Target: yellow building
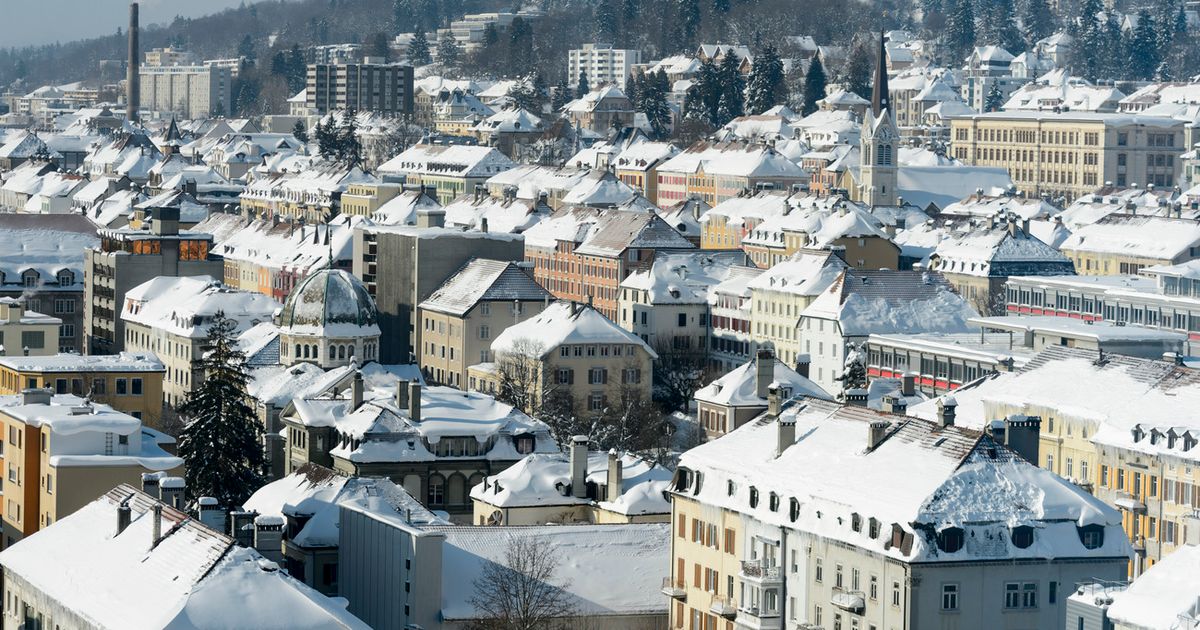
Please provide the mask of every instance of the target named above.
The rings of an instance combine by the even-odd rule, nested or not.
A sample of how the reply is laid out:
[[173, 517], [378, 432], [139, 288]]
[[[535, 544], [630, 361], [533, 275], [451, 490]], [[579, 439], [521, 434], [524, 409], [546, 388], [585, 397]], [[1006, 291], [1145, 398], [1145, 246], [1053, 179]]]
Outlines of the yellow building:
[[444, 205], [461, 195], [473, 192], [476, 186], [485, 184], [488, 179], [515, 166], [511, 160], [495, 148], [463, 145], [434, 145], [421, 144], [413, 146], [380, 166], [376, 171], [389, 182], [401, 178], [406, 185], [436, 187], [438, 202]]
[[66, 354], [38, 357], [0, 357], [0, 394], [10, 395], [19, 393], [26, 389], [47, 389], [55, 393], [86, 397], [93, 402], [105, 405], [143, 421], [150, 427], [159, 427], [162, 418], [164, 365], [152, 354], [121, 353], [116, 355], [84, 355]]
[[797, 326], [801, 312], [811, 304], [813, 300], [832, 284], [847, 265], [830, 251], [802, 250], [788, 259], [773, 266], [749, 282], [751, 297], [751, 339], [760, 347], [770, 343], [774, 348], [775, 356], [786, 365], [793, 368], [802, 363], [807, 367], [807, 352], [802, 346], [801, 332]]
[[370, 217], [382, 206], [402, 192], [403, 188], [402, 184], [388, 183], [358, 183], [348, 186], [346, 192], [341, 195], [341, 214]]
[[1170, 118], [1132, 114], [1037, 111], [1016, 111], [979, 114], [953, 119], [951, 123], [952, 155], [971, 165], [1004, 167], [1019, 190], [1033, 196], [1062, 196], [1070, 200], [1091, 192], [1110, 182], [1119, 187], [1136, 184], [1170, 188], [1178, 182], [1183, 167], [1178, 155], [1185, 149], [1183, 121]]
[[[569, 457], [561, 454], [532, 454], [498, 474], [487, 477], [470, 491], [474, 507], [473, 523], [480, 526], [491, 525], [521, 526], [554, 523], [587, 523], [610, 524], [669, 522], [671, 505], [664, 497], [674, 471], [627, 453], [588, 451], [588, 439], [584, 436], [574, 436]], [[554, 485], [562, 478], [569, 480], [569, 487], [560, 492]]]
[[[732, 198], [715, 205], [700, 218], [701, 228], [701, 247], [705, 249], [734, 249], [742, 247], [743, 238], [767, 220], [783, 216], [789, 212], [787, 191], [764, 191], [752, 196]], [[711, 196], [706, 197], [701, 193], [694, 193], [711, 205]], [[689, 187], [695, 192], [696, 187]]]
[[834, 251], [848, 266], [858, 269], [898, 269], [900, 249], [890, 238], [881, 222], [859, 203], [836, 197], [805, 196], [792, 196], [788, 203], [792, 208], [788, 214], [765, 219], [741, 238], [741, 246], [757, 267], [768, 268], [786, 259], [801, 249]]
[[1168, 266], [1190, 261], [1200, 257], [1200, 222], [1192, 219], [1124, 214], [1111, 214], [1094, 223], [1079, 227], [1058, 248], [1072, 261], [1078, 275], [1136, 275], [1145, 267]]
[[4, 439], [3, 462], [6, 471], [3, 483], [4, 512], [3, 519], [4, 543], [6, 547], [70, 514], [120, 483], [140, 484], [142, 473], [166, 471], [173, 475], [182, 475], [182, 460], [164, 451], [161, 445], [173, 443], [174, 439], [144, 427], [138, 418], [71, 395], [52, 395], [52, 391], [37, 389], [0, 399], [0, 439]]

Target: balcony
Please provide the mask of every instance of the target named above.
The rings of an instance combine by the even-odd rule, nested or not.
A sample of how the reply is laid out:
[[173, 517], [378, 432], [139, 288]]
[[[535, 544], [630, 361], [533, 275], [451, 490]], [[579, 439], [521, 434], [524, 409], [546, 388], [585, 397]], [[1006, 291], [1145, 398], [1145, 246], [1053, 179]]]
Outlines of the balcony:
[[1115, 494], [1114, 503], [1118, 508], [1137, 513], [1146, 513], [1146, 505], [1139, 498], [1128, 493], [1119, 491]]
[[836, 607], [851, 613], [861, 614], [865, 608], [865, 597], [863, 591], [848, 591], [835, 588], [831, 598], [831, 604]]
[[742, 561], [740, 575], [743, 579], [760, 584], [774, 583], [778, 583], [782, 581], [782, 573], [779, 566], [764, 563], [762, 560]]
[[747, 605], [739, 605], [735, 619], [736, 627], [740, 630], [783, 630], [783, 620], [778, 610], [771, 610], [765, 609], [758, 603]]
[[709, 608], [710, 612], [719, 616], [732, 620], [737, 616], [737, 606], [735, 601], [731, 598], [713, 594]]
[[667, 576], [662, 579], [662, 583], [661, 592], [665, 595], [674, 599], [682, 600], [686, 600], [686, 585], [684, 579], [677, 579]]

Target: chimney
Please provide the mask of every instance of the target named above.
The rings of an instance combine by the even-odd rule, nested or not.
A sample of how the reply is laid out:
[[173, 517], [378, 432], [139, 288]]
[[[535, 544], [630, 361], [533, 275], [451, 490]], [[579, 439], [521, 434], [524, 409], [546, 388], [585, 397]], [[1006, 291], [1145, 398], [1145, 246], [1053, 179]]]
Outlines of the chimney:
[[131, 508], [128, 506], [128, 498], [117, 507], [117, 536], [124, 532], [126, 528], [130, 525], [132, 518]]
[[1026, 218], [1021, 220], [1021, 227], [1022, 231], [1025, 235], [1029, 235], [1030, 225], [1030, 219]]
[[781, 456], [786, 449], [795, 443], [795, 435], [796, 427], [794, 415], [786, 418], [779, 417], [776, 421], [777, 429], [777, 446], [775, 454], [776, 457]]
[[200, 522], [214, 531], [223, 533], [225, 530], [225, 515], [221, 509], [217, 498], [207, 496], [198, 498], [198, 509]]
[[581, 499], [586, 498], [586, 481], [588, 462], [588, 437], [583, 435], [572, 436], [572, 441], [570, 453], [571, 485], [572, 496]]
[[142, 481], [142, 491], [146, 494], [156, 499], [160, 497], [159, 483], [162, 478], [166, 476], [165, 473], [159, 472], [153, 473], [142, 473], [141, 477]]
[[907, 410], [907, 400], [900, 396], [894, 394], [890, 394], [883, 397], [881, 403], [881, 410], [885, 412], [900, 415], [905, 415]]
[[1178, 366], [1183, 366], [1183, 357], [1179, 353], [1175, 352], [1164, 352], [1161, 359], [1165, 362], [1171, 363]]
[[869, 422], [868, 429], [868, 438], [867, 451], [873, 451], [881, 444], [885, 438], [890, 425], [887, 421], [879, 420]]
[[408, 388], [409, 380], [401, 379], [396, 382], [395, 403], [398, 409], [402, 410], [408, 407]]
[[796, 354], [796, 362], [795, 371], [803, 377], [809, 378], [810, 373], [811, 357], [808, 353]]
[[131, 123], [138, 123], [138, 109], [140, 105], [140, 85], [139, 6], [136, 1], [130, 4], [130, 12], [128, 34], [127, 94], [126, 98], [127, 102], [126, 119]]
[[607, 502], [616, 502], [623, 492], [623, 469], [621, 459], [616, 450], [614, 449], [609, 451], [608, 456], [607, 481], [606, 486], [607, 487], [606, 498]]
[[180, 211], [179, 208], [160, 207], [152, 209], [152, 233], [156, 235], [160, 235], [174, 236], [179, 234]]
[[761, 399], [767, 398], [769, 386], [774, 379], [774, 366], [775, 362], [773, 354], [771, 350], [767, 348], [761, 348], [756, 352], [755, 365], [755, 378], [756, 396]]
[[778, 417], [781, 413], [783, 404], [790, 396], [790, 388], [781, 385], [777, 383], [771, 383], [769, 387], [767, 396], [768, 406], [767, 412], [770, 417]]
[[416, 226], [420, 228], [439, 228], [444, 227], [445, 217], [445, 212], [440, 209], [422, 209], [417, 212]]
[[238, 545], [245, 547], [253, 546], [254, 542], [254, 520], [257, 515], [255, 512], [239, 511], [231, 512], [230, 517], [231, 537], [235, 539]]
[[351, 386], [351, 395], [352, 409], [357, 409], [363, 404], [364, 386], [363, 377], [361, 371], [356, 370]]
[[185, 490], [185, 480], [181, 477], [162, 477], [159, 482], [160, 500], [164, 503], [178, 510], [184, 510]]
[[[1003, 420], [1003, 440], [999, 440], [1031, 464], [1038, 465], [1039, 447], [1040, 440], [1039, 436], [1041, 419], [1037, 416], [1013, 415]], [[994, 427], [999, 423], [992, 423]], [[995, 432], [992, 436], [995, 440]]]
[[955, 399], [951, 396], [947, 396], [938, 401], [937, 409], [938, 423], [942, 428], [953, 426], [954, 422], [957, 403]]
[[487, 233], [489, 228], [488, 221], [487, 217], [481, 217], [480, 221], [479, 232]]
[[421, 420], [421, 384], [415, 381], [408, 384], [407, 408], [409, 413], [410, 421], [418, 424]]
[[53, 395], [52, 390], [48, 389], [30, 388], [21, 391], [23, 405], [50, 405]]
[[285, 521], [282, 516], [268, 515], [257, 515], [254, 520], [254, 538], [253, 545], [256, 550], [266, 558], [280, 564], [283, 560], [282, 551], [282, 532]]
[[158, 543], [162, 536], [162, 516], [163, 504], [156, 501], [152, 508], [152, 541], [151, 548], [154, 548]]
[[902, 396], [907, 397], [915, 396], [916, 392], [916, 382], [917, 374], [913, 372], [906, 372], [902, 375], [900, 392]]
[[1183, 534], [1182, 536], [1184, 544], [1192, 546], [1200, 546], [1200, 519], [1193, 515], [1189, 515], [1182, 518], [1183, 528]]

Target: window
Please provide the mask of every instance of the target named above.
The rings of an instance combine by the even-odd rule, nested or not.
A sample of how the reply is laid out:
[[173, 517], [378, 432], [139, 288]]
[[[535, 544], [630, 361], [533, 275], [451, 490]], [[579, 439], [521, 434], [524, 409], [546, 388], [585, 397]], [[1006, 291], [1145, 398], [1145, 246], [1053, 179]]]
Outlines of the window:
[[679, 313], [677, 316], [677, 324], [679, 327], [683, 327], [687, 325], [687, 317], [686, 313]]
[[131, 393], [134, 395], [142, 395], [143, 391], [143, 378], [132, 378], [130, 382], [131, 386]]
[[823, 580], [823, 562], [821, 558], [815, 558], [814, 575], [814, 581], [820, 584]]
[[430, 477], [428, 492], [429, 501], [431, 505], [443, 505], [445, 500], [444, 487], [444, 479], [439, 476], [435, 475]]
[[954, 583], [942, 585], [941, 609], [944, 611], [957, 611], [959, 608], [959, 585]]
[[901, 586], [899, 581], [893, 581], [892, 590], [892, 606], [901, 606]]
[[45, 344], [45, 333], [42, 331], [23, 331], [21, 335], [22, 348], [39, 349], [44, 348]]
[[490, 338], [490, 330], [489, 326], [485, 325], [481, 325], [479, 328], [479, 338], [485, 340]]
[[878, 576], [872, 574], [869, 579], [869, 596], [870, 600], [874, 601], [878, 599]]
[[128, 380], [124, 378], [116, 378], [116, 394], [120, 396], [128, 394]]
[[485, 316], [490, 315], [490, 303], [486, 302], [480, 303], [480, 313]]
[[1028, 609], [1037, 607], [1037, 583], [1033, 582], [1010, 582], [1005, 584], [1005, 592], [1004, 607], [1007, 609]]
[[589, 370], [588, 383], [594, 385], [607, 383], [607, 369], [603, 368], [591, 368]]
[[96, 395], [104, 395], [106, 392], [106, 380], [103, 378], [94, 378], [92, 381], [92, 393]]
[[835, 588], [843, 588], [843, 565], [839, 563], [835, 565]]
[[557, 371], [557, 382], [560, 384], [564, 384], [568, 385], [573, 384], [573, 374], [574, 370], [565, 368], [559, 368]]

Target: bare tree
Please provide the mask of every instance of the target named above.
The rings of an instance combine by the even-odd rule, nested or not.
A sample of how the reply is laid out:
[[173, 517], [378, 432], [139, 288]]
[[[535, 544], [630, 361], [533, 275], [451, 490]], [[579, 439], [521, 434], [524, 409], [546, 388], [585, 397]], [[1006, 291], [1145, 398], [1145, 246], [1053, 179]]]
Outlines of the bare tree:
[[559, 558], [555, 548], [538, 540], [532, 536], [514, 535], [509, 540], [502, 563], [488, 562], [474, 583], [475, 594], [470, 600], [482, 617], [470, 626], [476, 630], [552, 630], [576, 627], [572, 620], [577, 611], [573, 598], [565, 589], [569, 583], [558, 579]]
[[655, 351], [658, 357], [653, 366], [653, 399], [669, 411], [686, 410], [695, 392], [708, 381], [707, 374], [707, 355], [704, 348], [677, 347], [667, 342], [656, 343]]
[[535, 417], [540, 413], [542, 402], [551, 392], [553, 372], [543, 360], [544, 344], [532, 338], [516, 339], [510, 348], [497, 357], [497, 366], [499, 381], [499, 387], [496, 398], [501, 401], [520, 409]]

